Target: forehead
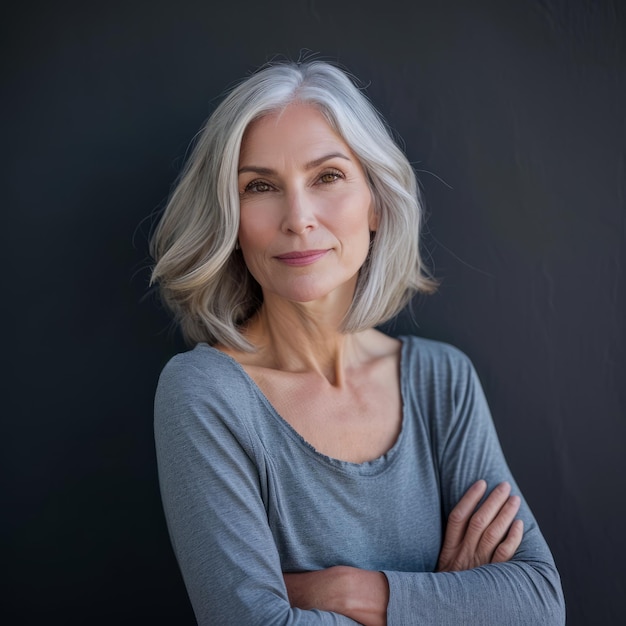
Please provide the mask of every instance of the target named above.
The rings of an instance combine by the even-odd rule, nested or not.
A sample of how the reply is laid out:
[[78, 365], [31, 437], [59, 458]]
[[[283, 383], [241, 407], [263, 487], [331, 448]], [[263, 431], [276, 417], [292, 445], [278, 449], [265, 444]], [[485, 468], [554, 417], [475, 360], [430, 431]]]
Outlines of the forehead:
[[316, 107], [308, 104], [294, 103], [279, 111], [268, 114], [252, 122], [247, 128], [242, 141], [240, 155], [240, 164], [260, 158], [268, 159], [288, 155], [291, 160], [300, 156], [304, 162], [316, 157], [320, 151], [341, 150], [352, 153], [349, 147], [340, 135], [331, 127], [326, 118]]

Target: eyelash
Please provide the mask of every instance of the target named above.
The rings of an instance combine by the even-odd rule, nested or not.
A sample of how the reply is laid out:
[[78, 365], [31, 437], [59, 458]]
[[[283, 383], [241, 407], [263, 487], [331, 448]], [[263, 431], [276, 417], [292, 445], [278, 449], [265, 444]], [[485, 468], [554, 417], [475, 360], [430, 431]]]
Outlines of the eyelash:
[[[265, 193], [273, 188], [271, 184], [261, 179], [256, 179], [247, 184], [244, 189], [244, 193]], [[332, 169], [322, 173], [318, 178], [318, 183], [325, 185], [329, 185], [334, 183], [338, 180], [344, 178], [344, 175], [338, 170]], [[329, 176], [333, 176], [332, 180], [323, 181], [323, 179]], [[263, 191], [259, 190], [258, 187], [267, 187]]]
[[320, 175], [319, 180], [320, 181], [327, 176], [333, 176], [333, 180], [324, 182], [323, 184], [331, 184], [335, 182], [340, 179], [344, 179], [344, 175], [338, 170], [334, 169], [330, 169]]
[[[263, 193], [269, 190], [272, 186], [264, 181], [260, 180], [254, 180], [247, 184], [244, 189], [244, 193]], [[268, 187], [264, 191], [260, 191], [256, 188], [260, 186]]]

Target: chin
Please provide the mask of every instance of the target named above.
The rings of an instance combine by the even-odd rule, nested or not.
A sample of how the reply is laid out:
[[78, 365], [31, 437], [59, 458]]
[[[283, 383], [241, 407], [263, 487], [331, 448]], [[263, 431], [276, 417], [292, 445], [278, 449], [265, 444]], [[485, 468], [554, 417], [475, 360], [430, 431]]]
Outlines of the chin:
[[310, 288], [295, 290], [288, 294], [285, 294], [286, 299], [292, 302], [305, 304], [315, 302], [326, 302], [330, 304], [335, 303], [340, 306], [345, 306], [346, 302], [350, 303], [354, 295], [354, 285], [350, 284], [349, 286], [342, 286], [329, 289], [310, 287]]
[[330, 281], [328, 276], [315, 278], [311, 276], [298, 278], [279, 284], [275, 284], [273, 289], [269, 286], [268, 291], [278, 298], [294, 303], [304, 304], [318, 301], [322, 303], [335, 304], [344, 309], [347, 303], [351, 303], [356, 289], [357, 274], [347, 279], [339, 280], [335, 277]]

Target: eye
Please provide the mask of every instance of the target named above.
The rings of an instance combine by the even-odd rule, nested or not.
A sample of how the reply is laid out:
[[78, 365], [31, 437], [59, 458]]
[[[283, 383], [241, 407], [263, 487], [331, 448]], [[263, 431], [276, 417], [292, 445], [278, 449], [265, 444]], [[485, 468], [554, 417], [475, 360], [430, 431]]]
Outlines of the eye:
[[262, 180], [253, 180], [245, 186], [244, 191], [246, 193], [250, 192], [251, 193], [262, 193], [267, 192], [272, 190], [274, 188], [270, 184]]
[[338, 170], [333, 169], [325, 172], [319, 177], [319, 181], [324, 184], [331, 184], [344, 177], [342, 173]]

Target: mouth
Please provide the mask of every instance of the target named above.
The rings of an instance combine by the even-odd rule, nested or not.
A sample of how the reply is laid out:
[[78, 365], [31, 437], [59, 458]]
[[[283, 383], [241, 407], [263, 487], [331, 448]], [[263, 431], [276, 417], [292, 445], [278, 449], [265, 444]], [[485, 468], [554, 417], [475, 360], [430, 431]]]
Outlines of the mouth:
[[318, 250], [294, 251], [275, 256], [275, 258], [288, 265], [297, 266], [302, 266], [314, 263], [326, 255], [329, 251], [329, 249], [321, 249]]

